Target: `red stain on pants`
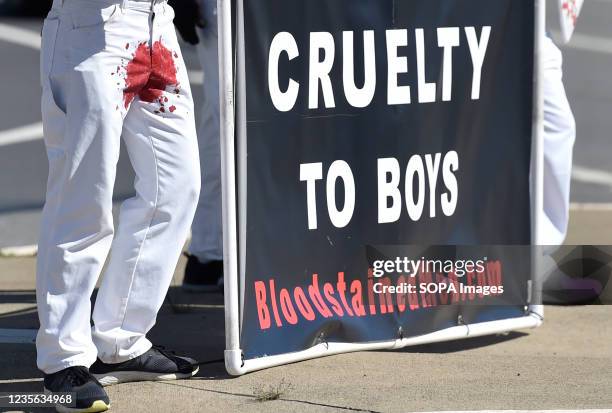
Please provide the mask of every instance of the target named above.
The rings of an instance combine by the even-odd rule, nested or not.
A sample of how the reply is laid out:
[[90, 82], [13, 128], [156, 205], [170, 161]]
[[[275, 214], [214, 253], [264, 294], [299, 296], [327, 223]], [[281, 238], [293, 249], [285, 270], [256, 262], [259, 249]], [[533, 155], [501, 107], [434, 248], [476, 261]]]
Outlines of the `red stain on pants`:
[[165, 47], [160, 41], [155, 41], [150, 49], [146, 43], [139, 44], [134, 54], [133, 58], [128, 64], [126, 68], [126, 73], [124, 95], [124, 103], [126, 110], [137, 95], [144, 102], [153, 102], [158, 101], [167, 87], [172, 86], [174, 87], [178, 85], [176, 74], [177, 70], [172, 56], [172, 52]]

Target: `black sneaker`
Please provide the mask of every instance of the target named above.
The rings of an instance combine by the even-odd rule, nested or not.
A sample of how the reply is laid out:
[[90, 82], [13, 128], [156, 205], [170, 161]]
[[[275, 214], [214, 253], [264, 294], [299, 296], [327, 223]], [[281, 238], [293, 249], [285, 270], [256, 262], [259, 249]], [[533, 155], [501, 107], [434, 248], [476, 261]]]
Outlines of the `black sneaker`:
[[74, 393], [76, 398], [76, 404], [73, 408], [61, 405], [56, 405], [57, 412], [102, 412], [110, 409], [110, 402], [108, 396], [100, 383], [92, 375], [86, 367], [80, 366], [74, 366], [62, 370], [52, 374], [46, 374], [44, 378], [44, 389], [46, 393], [50, 393], [65, 392]]
[[185, 270], [185, 274], [182, 286], [182, 290], [189, 292], [202, 292], [223, 291], [223, 261], [216, 260], [204, 263], [201, 263], [196, 256], [187, 254], [188, 259]]
[[90, 369], [92, 373], [99, 381], [104, 386], [127, 382], [142, 381], [149, 381], [172, 380], [190, 378], [198, 372], [199, 368], [196, 361], [190, 358], [177, 356], [171, 352], [159, 346], [154, 346], [145, 353], [133, 359], [121, 363], [111, 364], [107, 364], [98, 359]]

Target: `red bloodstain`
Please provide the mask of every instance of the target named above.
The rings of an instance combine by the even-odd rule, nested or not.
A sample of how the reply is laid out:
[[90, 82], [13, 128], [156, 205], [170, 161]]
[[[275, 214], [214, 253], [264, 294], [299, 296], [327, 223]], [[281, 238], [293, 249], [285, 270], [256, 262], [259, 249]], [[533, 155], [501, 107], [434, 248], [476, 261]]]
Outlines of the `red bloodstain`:
[[170, 86], [176, 86], [178, 83], [176, 77], [176, 67], [172, 58], [172, 52], [165, 47], [160, 41], [156, 41], [150, 49], [146, 43], [141, 43], [136, 50], [133, 59], [126, 65], [126, 76], [125, 80], [126, 84], [124, 91], [124, 103], [126, 110], [137, 95], [144, 102], [153, 102], [157, 101], [163, 104], [163, 100], [162, 93]]
[[169, 111], [172, 112], [174, 112], [176, 109], [177, 108], [173, 105], [169, 107]]

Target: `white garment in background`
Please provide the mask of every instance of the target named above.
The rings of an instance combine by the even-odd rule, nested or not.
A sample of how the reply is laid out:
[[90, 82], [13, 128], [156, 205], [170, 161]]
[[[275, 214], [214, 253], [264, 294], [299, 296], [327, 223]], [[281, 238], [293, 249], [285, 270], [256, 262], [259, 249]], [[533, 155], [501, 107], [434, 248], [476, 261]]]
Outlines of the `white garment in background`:
[[[37, 301], [41, 327], [37, 337], [38, 367], [47, 374], [75, 365], [90, 366], [97, 357], [108, 363], [122, 362], [146, 352], [152, 345], [144, 336], [155, 323], [157, 313], [163, 302], [194, 214], [200, 187], [199, 166], [192, 98], [186, 70], [173, 26], [174, 11], [164, 1], [110, 0], [57, 0], [44, 23], [41, 57], [42, 103], [44, 135], [49, 161], [49, 177], [38, 252]], [[116, 235], [112, 223], [112, 194], [122, 137], [136, 174], [136, 195], [122, 203]], [[110, 258], [99, 291], [93, 313], [94, 328], [90, 326], [90, 297], [110, 250]]]
[[544, 148], [543, 212], [540, 216], [540, 232], [543, 237], [541, 244], [546, 245], [558, 245], [562, 244], [566, 236], [569, 217], [569, 202], [573, 148], [576, 132], [575, 121], [565, 91], [562, 79], [562, 56], [561, 52], [549, 37], [546, 37], [542, 46], [543, 62], [544, 134], [543, 132]]
[[195, 255], [200, 262], [206, 262], [223, 259], [222, 214], [220, 130], [219, 83], [217, 8], [216, 0], [200, 0], [206, 24], [205, 28], [198, 31], [200, 41], [197, 47], [200, 62], [204, 75], [201, 117], [198, 128], [198, 139], [201, 162], [201, 169], [202, 189], [192, 228], [192, 237], [189, 249], [190, 254]]

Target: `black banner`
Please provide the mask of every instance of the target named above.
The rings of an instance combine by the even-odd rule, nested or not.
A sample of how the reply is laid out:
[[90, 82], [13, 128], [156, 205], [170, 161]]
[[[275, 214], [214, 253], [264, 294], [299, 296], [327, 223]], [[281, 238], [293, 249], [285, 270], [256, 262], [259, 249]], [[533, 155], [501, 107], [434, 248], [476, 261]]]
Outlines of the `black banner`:
[[[247, 150], [246, 240], [246, 271], [241, 345], [246, 359], [302, 350], [322, 341], [351, 342], [379, 341], [419, 335], [455, 325], [522, 316], [528, 299], [529, 259], [506, 247], [475, 247], [481, 245], [525, 245], [530, 243], [529, 178], [533, 104], [534, 2], [521, 0], [244, 0], [245, 39]], [[429, 291], [406, 291], [423, 283]], [[435, 284], [456, 286], [456, 293], [445, 287], [436, 290]], [[431, 245], [460, 247], [426, 248]]]

